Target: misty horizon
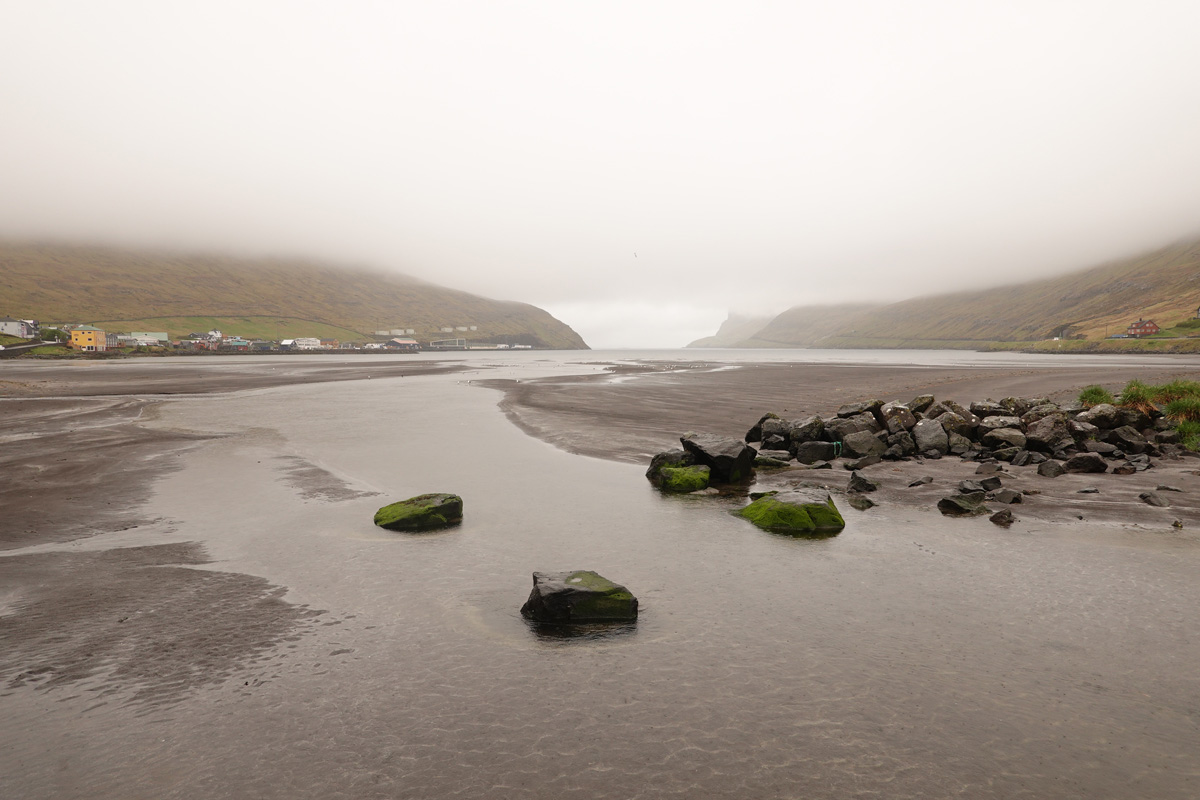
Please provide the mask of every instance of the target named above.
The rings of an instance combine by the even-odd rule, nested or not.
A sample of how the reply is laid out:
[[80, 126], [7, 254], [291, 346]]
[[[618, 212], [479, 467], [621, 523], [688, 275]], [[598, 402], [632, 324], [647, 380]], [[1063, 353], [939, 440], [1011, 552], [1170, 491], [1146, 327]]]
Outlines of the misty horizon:
[[730, 312], [769, 315], [800, 304], [878, 302], [1009, 284], [1096, 266], [1200, 235], [1200, 59], [1191, 40], [1200, 12], [1193, 4], [1018, 4], [976, 9], [951, 3], [822, 5], [616, 4], [591, 9], [534, 3], [518, 7], [351, 4], [337, 9], [268, 2], [185, 9], [133, 3], [6, 3], [0, 98], [7, 112], [1, 151], [0, 236], [259, 257], [273, 256], [392, 271], [474, 294], [538, 305], [579, 332], [592, 347], [677, 346], [713, 333]]

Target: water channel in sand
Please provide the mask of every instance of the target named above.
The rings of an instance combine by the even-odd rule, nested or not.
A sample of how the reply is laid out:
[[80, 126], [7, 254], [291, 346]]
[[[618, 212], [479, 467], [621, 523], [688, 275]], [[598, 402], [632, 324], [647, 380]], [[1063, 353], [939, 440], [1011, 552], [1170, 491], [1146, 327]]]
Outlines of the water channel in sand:
[[[1120, 526], [998, 529], [985, 519], [946, 521], [931, 509], [881, 507], [862, 513], [844, 507], [848, 528], [832, 540], [808, 541], [769, 535], [723, 512], [734, 500], [660, 496], [643, 479], [644, 467], [571, 455], [520, 433], [497, 408], [498, 393], [470, 381], [587, 372], [600, 354], [472, 357], [480, 372], [287, 387], [172, 400], [157, 407], [145, 425], [228, 435], [187, 453], [182, 469], [162, 478], [144, 516], [161, 519], [153, 528], [94, 537], [77, 548], [199, 541], [214, 561], [201, 568], [256, 575], [287, 588], [286, 601], [324, 611], [292, 641], [245, 663], [235, 676], [167, 703], [97, 705], [86, 684], [58, 692], [18, 692], [5, 697], [3, 772], [12, 797], [796, 797], [1200, 797], [1199, 549], [1193, 541]], [[637, 625], [573, 639], [541, 636], [518, 616], [534, 570], [593, 569], [628, 586], [642, 599]], [[400, 536], [372, 527], [371, 514], [383, 503], [429, 491], [453, 491], [465, 497], [464, 524], [440, 535]]]

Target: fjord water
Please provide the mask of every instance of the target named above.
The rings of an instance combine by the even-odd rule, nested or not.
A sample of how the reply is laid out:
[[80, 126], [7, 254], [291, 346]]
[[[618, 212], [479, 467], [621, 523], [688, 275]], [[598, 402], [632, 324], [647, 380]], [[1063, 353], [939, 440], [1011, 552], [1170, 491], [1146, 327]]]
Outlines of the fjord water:
[[[159, 541], [201, 541], [214, 561], [205, 568], [259, 575], [287, 589], [284, 600], [324, 611], [302, 635], [248, 664], [236, 678], [161, 706], [118, 706], [83, 713], [69, 697], [43, 698], [25, 712], [71, 754], [58, 763], [57, 787], [86, 787], [91, 797], [821, 797], [1194, 797], [1200, 794], [1200, 638], [1195, 617], [1200, 550], [1134, 528], [998, 529], [984, 519], [947, 521], [928, 509], [881, 507], [862, 513], [846, 507], [847, 530], [825, 541], [767, 534], [726, 513], [734, 500], [660, 496], [643, 479], [643, 467], [570, 455], [520, 433], [495, 406], [499, 395], [470, 381], [588, 371], [601, 354], [476, 357], [481, 372], [290, 387], [168, 401], [145, 424], [228, 435], [188, 452], [182, 469], [163, 478], [150, 505]], [[629, 587], [642, 601], [637, 625], [572, 637], [544, 636], [518, 616], [535, 570], [593, 569]], [[397, 535], [372, 527], [371, 514], [386, 502], [436, 490], [464, 497], [464, 524], [443, 534]], [[145, 543], [144, 530], [91, 539], [86, 546]]]

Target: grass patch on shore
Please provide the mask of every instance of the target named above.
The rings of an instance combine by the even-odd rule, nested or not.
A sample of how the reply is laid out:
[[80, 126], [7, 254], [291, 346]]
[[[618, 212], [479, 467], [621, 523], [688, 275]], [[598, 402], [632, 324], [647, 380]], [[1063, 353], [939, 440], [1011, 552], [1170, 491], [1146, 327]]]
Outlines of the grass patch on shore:
[[1128, 382], [1116, 399], [1109, 391], [1098, 385], [1086, 386], [1078, 396], [1080, 403], [1090, 408], [1103, 403], [1140, 410], [1148, 414], [1162, 414], [1174, 425], [1183, 446], [1192, 451], [1200, 450], [1200, 381], [1175, 380], [1159, 385], [1152, 385], [1135, 379]]
[[1101, 386], [1097, 385], [1091, 385], [1081, 390], [1078, 399], [1080, 403], [1089, 408], [1102, 404], [1115, 404], [1115, 397], [1108, 390]]

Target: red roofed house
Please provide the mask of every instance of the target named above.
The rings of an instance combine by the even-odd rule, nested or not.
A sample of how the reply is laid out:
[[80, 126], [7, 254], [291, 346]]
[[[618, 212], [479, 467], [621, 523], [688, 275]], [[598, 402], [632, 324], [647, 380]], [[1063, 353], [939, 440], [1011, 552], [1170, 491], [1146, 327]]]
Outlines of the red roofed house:
[[1129, 325], [1127, 335], [1132, 338], [1139, 338], [1152, 335], [1158, 333], [1160, 328], [1154, 321], [1140, 319], [1136, 322]]

